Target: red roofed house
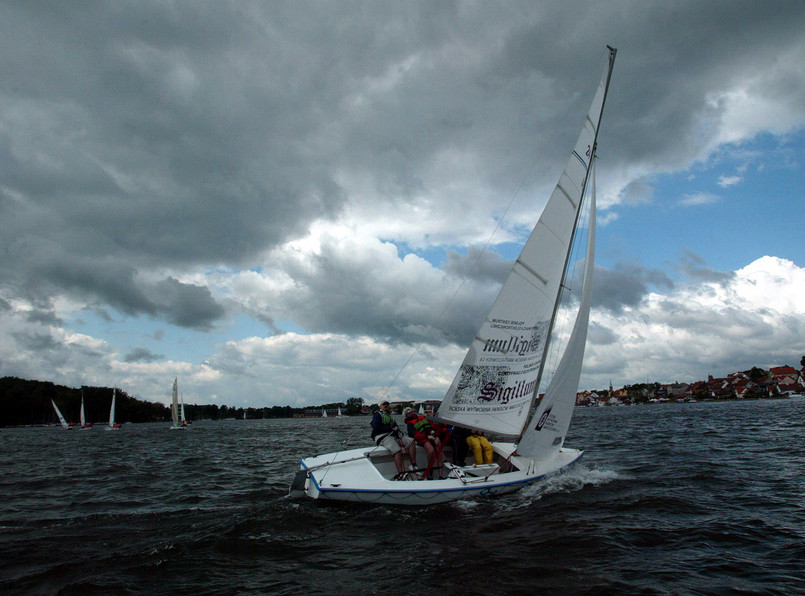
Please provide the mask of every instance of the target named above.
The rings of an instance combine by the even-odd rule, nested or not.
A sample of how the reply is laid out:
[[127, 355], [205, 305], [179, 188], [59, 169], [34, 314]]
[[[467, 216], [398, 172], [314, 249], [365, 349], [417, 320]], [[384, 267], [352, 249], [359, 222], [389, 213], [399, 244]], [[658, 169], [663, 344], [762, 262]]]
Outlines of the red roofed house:
[[790, 366], [786, 365], [781, 367], [771, 367], [770, 372], [775, 382], [779, 384], [787, 385], [795, 383], [799, 380], [799, 371]]

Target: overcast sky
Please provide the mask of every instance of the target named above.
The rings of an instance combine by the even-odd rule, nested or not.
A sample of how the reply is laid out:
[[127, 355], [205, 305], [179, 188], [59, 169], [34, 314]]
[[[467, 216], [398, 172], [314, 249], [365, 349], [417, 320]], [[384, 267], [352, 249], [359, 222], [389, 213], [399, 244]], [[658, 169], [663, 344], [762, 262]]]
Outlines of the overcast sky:
[[[167, 403], [174, 376], [187, 402], [235, 406], [310, 405], [361, 398], [441, 399], [512, 261], [559, 177], [604, 67], [607, 43], [619, 50], [599, 140], [599, 229], [595, 295], [581, 389], [648, 381], [693, 381], [755, 366], [797, 364], [805, 352], [805, 258], [803, 205], [805, 116], [805, 2], [252, 2], [2, 2], [0, 15], [0, 374], [70, 385], [117, 385], [136, 397]], [[462, 292], [446, 307], [463, 279]]]

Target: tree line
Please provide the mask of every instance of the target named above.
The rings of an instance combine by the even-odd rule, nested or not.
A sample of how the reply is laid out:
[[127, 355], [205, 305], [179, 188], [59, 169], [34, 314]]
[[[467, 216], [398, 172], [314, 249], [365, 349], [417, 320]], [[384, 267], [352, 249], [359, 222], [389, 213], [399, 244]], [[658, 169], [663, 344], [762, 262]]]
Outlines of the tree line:
[[[72, 388], [45, 381], [29, 380], [12, 377], [1, 377], [0, 382], [0, 426], [16, 426], [58, 424], [58, 419], [51, 402], [55, 402], [68, 422], [79, 422], [82, 394], [84, 401], [85, 416], [88, 422], [99, 424], [108, 422], [113, 388], [85, 386], [80, 388]], [[225, 406], [185, 404], [185, 413], [188, 420], [239, 418], [255, 419], [276, 418], [289, 418], [309, 408], [293, 408], [289, 406], [276, 406], [257, 408], [237, 408]], [[131, 397], [124, 389], [116, 388], [115, 418], [117, 422], [157, 422], [170, 420], [170, 408], [164, 405]], [[314, 407], [319, 410], [323, 407], [335, 409], [340, 407], [346, 415], [358, 415], [363, 401], [358, 398], [349, 398], [346, 403], [335, 403]]]

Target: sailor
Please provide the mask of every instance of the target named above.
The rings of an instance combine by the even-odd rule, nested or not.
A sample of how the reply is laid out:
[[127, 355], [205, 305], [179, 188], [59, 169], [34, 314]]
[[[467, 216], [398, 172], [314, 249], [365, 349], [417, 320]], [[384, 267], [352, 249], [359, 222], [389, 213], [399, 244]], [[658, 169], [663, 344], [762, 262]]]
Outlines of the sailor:
[[438, 474], [442, 474], [443, 461], [441, 443], [440, 439], [437, 434], [437, 430], [431, 422], [423, 415], [418, 414], [411, 408], [409, 407], [404, 410], [404, 419], [407, 425], [408, 435], [414, 439], [418, 445], [422, 446], [426, 450], [429, 466], [433, 461], [433, 469], [438, 470]]
[[474, 460], [476, 465], [489, 464], [493, 463], [493, 452], [494, 450], [491, 444], [481, 431], [473, 429], [470, 436], [465, 439], [467, 443], [473, 451]]
[[405, 472], [403, 448], [407, 450], [412, 469], [416, 469], [416, 446], [413, 439], [407, 436], [403, 435], [389, 411], [389, 401], [383, 401], [371, 420], [372, 436], [377, 445], [381, 445], [393, 454], [399, 477]]

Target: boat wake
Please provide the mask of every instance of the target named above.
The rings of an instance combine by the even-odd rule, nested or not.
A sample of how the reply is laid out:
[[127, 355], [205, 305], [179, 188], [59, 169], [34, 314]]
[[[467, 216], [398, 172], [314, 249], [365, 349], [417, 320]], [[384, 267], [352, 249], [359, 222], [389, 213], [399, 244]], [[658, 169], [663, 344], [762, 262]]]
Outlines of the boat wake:
[[[628, 475], [612, 470], [594, 468], [581, 463], [577, 463], [566, 471], [528, 485], [516, 493], [514, 498], [503, 505], [505, 509], [516, 509], [529, 506], [546, 496], [557, 494], [577, 492], [587, 487], [599, 487], [615, 481], [629, 479]], [[488, 508], [490, 501], [481, 499], [457, 501], [451, 504], [454, 508], [465, 511], [471, 511], [477, 507]], [[502, 505], [504, 501], [499, 501]]]
[[587, 487], [599, 487], [617, 480], [625, 479], [627, 477], [617, 471], [593, 468], [579, 462], [566, 471], [549, 477], [542, 481], [534, 483], [518, 492], [519, 500], [518, 507], [526, 506], [546, 496], [563, 493], [577, 492]]

